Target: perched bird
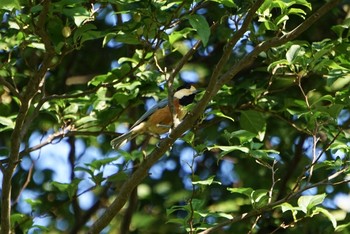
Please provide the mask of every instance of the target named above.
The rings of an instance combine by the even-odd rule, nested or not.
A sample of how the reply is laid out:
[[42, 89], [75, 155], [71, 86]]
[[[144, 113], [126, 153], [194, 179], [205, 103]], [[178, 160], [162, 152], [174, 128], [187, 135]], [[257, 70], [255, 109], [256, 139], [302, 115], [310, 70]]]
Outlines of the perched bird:
[[[169, 131], [170, 128], [173, 124], [173, 117], [168, 104], [168, 99], [164, 99], [153, 106], [138, 119], [130, 129], [129, 131], [115, 138], [111, 141], [111, 145], [114, 149], [118, 149], [123, 143], [132, 139], [141, 134], [147, 133], [154, 134], [163, 134]], [[183, 107], [191, 104], [194, 100], [197, 91], [194, 86], [190, 85], [184, 85], [177, 89], [178, 90], [174, 93], [173, 102], [174, 110], [176, 113], [177, 119], [182, 120], [186, 114], [186, 110]]]

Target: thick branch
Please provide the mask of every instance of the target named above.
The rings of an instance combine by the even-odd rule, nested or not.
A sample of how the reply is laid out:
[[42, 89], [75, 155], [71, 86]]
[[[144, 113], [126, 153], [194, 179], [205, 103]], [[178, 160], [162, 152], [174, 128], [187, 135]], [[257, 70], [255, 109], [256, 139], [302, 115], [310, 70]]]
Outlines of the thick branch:
[[[23, 95], [21, 99], [21, 103], [19, 111], [17, 117], [14, 129], [11, 136], [11, 145], [8, 164], [7, 163], [7, 168], [3, 172], [2, 192], [1, 215], [1, 233], [10, 233], [10, 229], [11, 225], [10, 221], [11, 209], [11, 194], [12, 186], [11, 182], [13, 174], [17, 166], [19, 159], [19, 152], [21, 141], [26, 133], [31, 122], [27, 122], [28, 112], [31, 106], [32, 100], [37, 93], [40, 85], [42, 82], [48, 69], [50, 68], [50, 64], [54, 53], [46, 52], [44, 56], [42, 64], [34, 75], [29, 81], [27, 85], [27, 88]], [[50, 1], [44, 1], [43, 8], [39, 16], [38, 25], [41, 26], [45, 25], [47, 15], [49, 7]], [[41, 27], [40, 30], [44, 30], [45, 27]]]
[[[175, 141], [178, 138], [187, 130], [191, 128], [195, 122], [204, 111], [207, 105], [217, 92], [221, 88], [216, 85], [210, 86], [210, 84], [205, 94], [201, 100], [196, 106], [193, 112], [188, 114], [181, 124], [178, 125], [171, 133], [168, 138], [163, 139], [159, 144], [158, 148], [153, 151], [140, 165], [138, 168], [131, 176], [123, 185], [120, 190], [120, 192], [117, 197], [98, 220], [92, 226], [89, 233], [99, 233], [113, 218], [117, 214], [127, 201], [128, 197], [129, 197], [131, 192], [148, 174], [149, 169], [162, 157]], [[185, 56], [180, 64], [186, 62], [189, 56]], [[228, 56], [231, 52], [231, 50], [226, 50], [224, 56]], [[192, 48], [189, 53], [192, 53], [194, 49]], [[262, 1], [260, 1], [262, 5]]]
[[[258, 45], [251, 53], [246, 56], [238, 63], [234, 66], [218, 80], [212, 77], [205, 94], [195, 107], [192, 113], [188, 114], [181, 124], [173, 130], [168, 138], [164, 139], [159, 143], [159, 147], [152, 152], [140, 165], [127, 181], [123, 184], [117, 197], [90, 229], [90, 233], [99, 233], [113, 218], [125, 204], [131, 192], [148, 174], [148, 172], [152, 165], [158, 161], [171, 146], [177, 138], [178, 138], [187, 130], [191, 128], [191, 127], [204, 111], [209, 102], [223, 85], [229, 81], [240, 71], [248, 67], [260, 53], [273, 47], [281, 45], [295, 38], [308, 28], [324, 14], [338, 3], [340, 0], [334, 0], [327, 3], [295, 29], [289, 33], [281, 37], [277, 37]], [[225, 50], [223, 57], [228, 55], [232, 50]], [[223, 66], [217, 68], [216, 74], [220, 74]], [[222, 65], [226, 63], [225, 59], [222, 60]], [[250, 11], [253, 15], [256, 10]], [[264, 1], [259, 1], [257, 2], [261, 3]]]

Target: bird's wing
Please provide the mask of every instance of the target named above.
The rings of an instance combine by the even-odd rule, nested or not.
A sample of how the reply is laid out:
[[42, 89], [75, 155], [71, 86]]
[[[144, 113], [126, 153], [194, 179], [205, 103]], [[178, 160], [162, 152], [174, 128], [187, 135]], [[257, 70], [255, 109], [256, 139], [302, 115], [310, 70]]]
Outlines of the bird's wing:
[[160, 101], [156, 104], [154, 105], [139, 118], [134, 124], [131, 128], [131, 129], [133, 128], [145, 120], [150, 116], [157, 110], [166, 107], [168, 103], [168, 99], [167, 98]]

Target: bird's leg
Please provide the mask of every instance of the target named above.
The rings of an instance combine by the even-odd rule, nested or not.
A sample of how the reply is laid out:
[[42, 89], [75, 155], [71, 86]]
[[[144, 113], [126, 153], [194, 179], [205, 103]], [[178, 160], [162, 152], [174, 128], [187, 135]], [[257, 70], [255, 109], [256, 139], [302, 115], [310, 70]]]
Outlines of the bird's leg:
[[170, 125], [162, 124], [157, 124], [157, 127], [165, 128], [169, 128], [170, 130], [171, 126]]

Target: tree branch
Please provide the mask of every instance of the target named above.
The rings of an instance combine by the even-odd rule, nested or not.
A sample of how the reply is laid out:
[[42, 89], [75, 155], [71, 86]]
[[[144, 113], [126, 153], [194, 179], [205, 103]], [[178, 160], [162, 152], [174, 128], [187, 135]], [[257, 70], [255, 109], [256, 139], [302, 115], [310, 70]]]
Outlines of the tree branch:
[[[260, 53], [273, 47], [281, 45], [295, 38], [303, 32], [339, 2], [339, 0], [334, 0], [327, 3], [295, 29], [289, 33], [281, 37], [276, 37], [260, 44], [249, 54], [245, 56], [242, 60], [235, 65], [219, 79], [215, 79], [221, 72], [223, 66], [226, 62], [224, 58], [221, 60], [222, 66], [217, 69], [215, 76], [213, 75], [206, 91], [204, 95], [194, 108], [193, 112], [189, 113], [183, 121], [170, 133], [169, 137], [164, 139], [159, 143], [159, 147], [151, 152], [151, 154], [142, 162], [138, 168], [124, 184], [123, 184], [117, 197], [96, 222], [92, 226], [89, 233], [99, 233], [109, 223], [125, 204], [131, 192], [148, 174], [149, 169], [162, 157], [175, 141], [178, 138], [187, 130], [191, 128], [195, 122], [205, 110], [207, 105], [212, 99], [223, 85], [228, 82], [240, 71], [251, 65]], [[223, 57], [231, 53], [231, 50], [225, 50]], [[254, 211], [250, 216], [256, 215], [258, 211]], [[256, 10], [254, 11], [250, 10], [251, 14], [254, 14]], [[232, 223], [229, 222], [219, 227]], [[263, 4], [261, 0], [256, 2]]]
[[[211, 86], [209, 85], [204, 96], [194, 108], [193, 112], [189, 113], [183, 121], [170, 133], [169, 137], [162, 140], [159, 144], [158, 148], [152, 151], [150, 155], [140, 164], [138, 168], [124, 184], [123, 184], [117, 197], [96, 222], [92, 226], [89, 233], [99, 233], [113, 218], [120, 210], [124, 205], [129, 197], [131, 192], [136, 186], [142, 182], [144, 178], [148, 175], [148, 170], [162, 157], [175, 141], [178, 138], [187, 130], [191, 128], [195, 122], [204, 111], [207, 105], [214, 96], [218, 91], [221, 86], [213, 85]], [[184, 56], [179, 64], [185, 63], [189, 56]], [[231, 54], [231, 50], [226, 50], [224, 56], [229, 56], [226, 54]], [[196, 50], [192, 48], [188, 53], [192, 53]], [[215, 83], [215, 79], [212, 78], [210, 83]], [[262, 3], [263, 1], [259, 0], [258, 2]], [[222, 73], [218, 69], [217, 72]], [[222, 65], [221, 69], [224, 67]], [[224, 60], [221, 62], [224, 63]]]
[[29, 81], [26, 89], [21, 99], [21, 102], [14, 129], [11, 135], [11, 146], [8, 159], [9, 159], [7, 166], [3, 172], [1, 214], [1, 233], [10, 233], [11, 225], [10, 221], [11, 209], [11, 195], [12, 185], [11, 183], [13, 174], [19, 162], [19, 151], [21, 142], [24, 136], [27, 132], [28, 128], [31, 123], [27, 121], [29, 111], [33, 98], [37, 93], [41, 84], [43, 84], [43, 80], [48, 69], [50, 68], [52, 59], [54, 55], [54, 51], [51, 46], [51, 41], [47, 40], [48, 36], [45, 31], [45, 25], [47, 14], [48, 14], [50, 1], [48, 0], [43, 2], [43, 8], [39, 15], [39, 18], [37, 22], [36, 32], [41, 37], [45, 36], [46, 39], [42, 38], [47, 50], [45, 54], [41, 65]]
[[286, 165], [287, 167], [285, 171], [284, 175], [281, 181], [280, 186], [278, 190], [278, 194], [277, 199], [278, 200], [285, 196], [286, 194], [287, 183], [292, 176], [295, 171], [298, 167], [297, 167], [301, 160], [303, 155], [303, 146], [305, 142], [307, 136], [306, 134], [302, 134], [299, 139], [299, 141], [297, 145], [295, 146], [295, 150], [294, 155], [291, 161]]
[[216, 82], [219, 78], [224, 67], [232, 54], [232, 50], [233, 48], [246, 32], [254, 17], [256, 12], [262, 4], [263, 4], [264, 0], [259, 0], [255, 2], [255, 3], [252, 7], [248, 12], [242, 24], [241, 28], [239, 28], [228, 42], [225, 47], [224, 52], [222, 56], [216, 66], [213, 72], [210, 80], [209, 87], [214, 86]]
[[8, 88], [9, 91], [16, 97], [20, 99], [20, 94], [19, 94], [17, 89], [11, 84], [8, 82], [2, 77], [0, 77], [0, 84], [1, 84], [7, 88]]
[[127, 234], [130, 232], [130, 225], [132, 218], [133, 215], [136, 209], [138, 201], [137, 188], [136, 186], [131, 193], [129, 199], [128, 206], [125, 211], [125, 212], [120, 228], [120, 233]]
[[232, 66], [230, 70], [223, 75], [220, 80], [220, 88], [224, 84], [230, 81], [238, 72], [247, 68], [253, 63], [260, 53], [269, 50], [270, 48], [279, 46], [284, 44], [289, 41], [293, 40], [305, 31], [325, 14], [336, 6], [341, 0], [333, 0], [326, 3], [314, 13], [290, 32], [285, 34], [280, 37], [275, 37], [269, 40], [263, 42], [256, 46], [252, 52], [248, 54], [241, 60], [233, 66]]
[[231, 224], [242, 221], [248, 218], [258, 216], [264, 213], [273, 209], [277, 206], [285, 202], [289, 201], [293, 198], [298, 196], [303, 192], [312, 188], [329, 185], [336, 185], [345, 183], [349, 182], [349, 180], [345, 180], [338, 182], [331, 183], [330, 181], [334, 179], [340, 175], [348, 170], [348, 168], [345, 168], [320, 181], [314, 184], [309, 185], [299, 189], [299, 190], [294, 192], [288, 196], [285, 197], [272, 203], [267, 204], [266, 206], [260, 209], [254, 210], [250, 212], [239, 215], [236, 216], [229, 220], [220, 223], [213, 227], [199, 233], [200, 234], [206, 234], [215, 233], [223, 227], [224, 227]]

